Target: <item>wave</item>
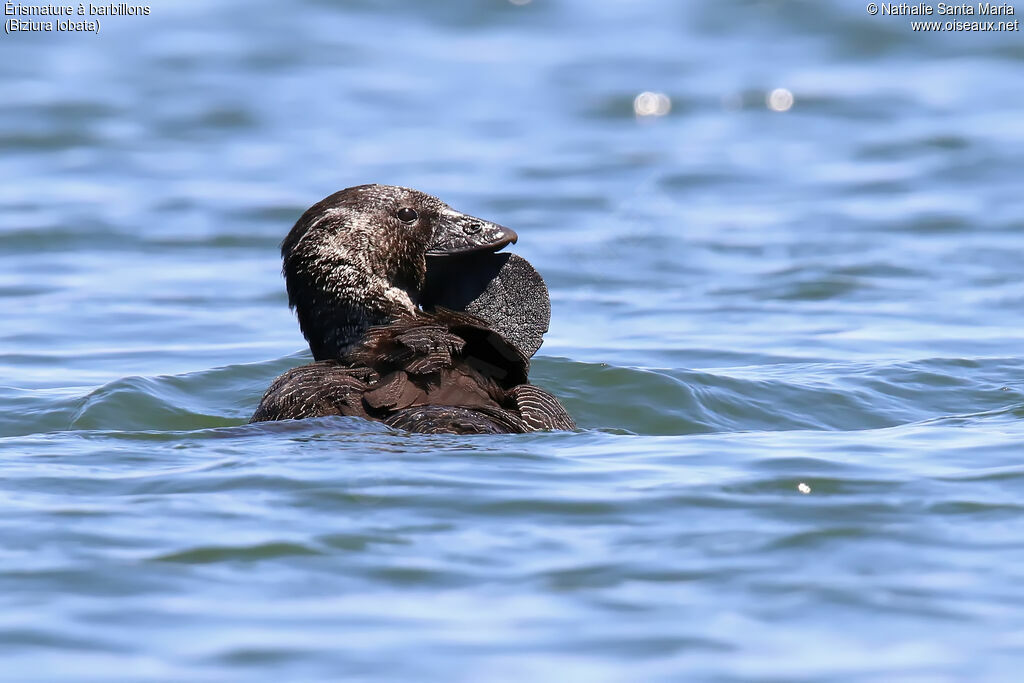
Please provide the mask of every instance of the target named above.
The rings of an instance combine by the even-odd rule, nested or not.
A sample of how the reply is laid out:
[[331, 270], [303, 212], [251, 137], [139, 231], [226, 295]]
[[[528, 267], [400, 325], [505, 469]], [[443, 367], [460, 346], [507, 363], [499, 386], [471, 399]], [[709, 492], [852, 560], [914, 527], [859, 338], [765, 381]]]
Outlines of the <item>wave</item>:
[[[854, 362], [816, 362], [715, 368], [711, 370], [651, 368], [576, 361], [564, 358], [542, 357], [534, 360], [533, 381], [561, 397], [581, 428], [646, 435], [671, 435], [751, 431], [880, 429], [903, 424], [938, 420], [962, 424], [999, 416], [1016, 419], [1024, 408], [1024, 390], [1003, 384], [1003, 378], [1021, 373], [1023, 363], [1017, 359], [936, 358], [886, 363]], [[305, 360], [304, 354], [292, 354], [269, 361], [231, 365], [178, 375], [128, 376], [92, 388], [30, 389], [0, 387], [0, 399], [8, 408], [0, 418], [0, 437], [69, 430], [186, 431], [244, 425], [265, 389], [276, 375]]]

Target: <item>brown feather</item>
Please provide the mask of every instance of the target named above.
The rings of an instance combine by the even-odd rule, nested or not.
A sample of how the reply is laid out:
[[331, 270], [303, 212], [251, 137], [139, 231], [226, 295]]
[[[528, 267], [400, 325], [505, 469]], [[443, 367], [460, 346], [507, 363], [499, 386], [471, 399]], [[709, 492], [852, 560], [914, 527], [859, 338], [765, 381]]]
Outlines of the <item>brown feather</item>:
[[271, 385], [251, 421], [294, 419], [327, 415], [354, 415], [384, 422], [392, 426], [413, 431], [471, 433], [513, 433], [549, 429], [572, 429], [576, 426], [557, 400], [541, 388], [525, 383], [529, 361], [480, 320], [466, 314], [443, 311], [437, 314], [404, 318], [390, 325], [371, 328], [357, 347], [342, 361], [319, 361], [286, 372]]

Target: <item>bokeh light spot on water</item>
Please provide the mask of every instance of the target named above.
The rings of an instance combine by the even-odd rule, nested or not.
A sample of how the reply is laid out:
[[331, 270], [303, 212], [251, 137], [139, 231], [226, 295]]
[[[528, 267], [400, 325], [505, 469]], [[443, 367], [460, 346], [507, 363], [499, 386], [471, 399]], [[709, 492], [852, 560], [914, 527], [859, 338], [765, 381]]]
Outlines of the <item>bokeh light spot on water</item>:
[[639, 117], [662, 116], [668, 114], [671, 109], [671, 99], [664, 93], [645, 91], [635, 97], [633, 105], [635, 114]]
[[774, 111], [781, 112], [785, 112], [791, 109], [794, 103], [794, 97], [791, 91], [785, 88], [777, 88], [771, 91], [766, 99], [767, 106]]

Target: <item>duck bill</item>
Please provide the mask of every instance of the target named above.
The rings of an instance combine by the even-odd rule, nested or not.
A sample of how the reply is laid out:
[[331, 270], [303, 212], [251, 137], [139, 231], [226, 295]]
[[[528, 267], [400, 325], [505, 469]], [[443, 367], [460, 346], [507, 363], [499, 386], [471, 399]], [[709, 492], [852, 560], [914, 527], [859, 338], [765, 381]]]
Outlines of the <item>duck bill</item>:
[[448, 209], [441, 213], [431, 243], [428, 248], [427, 256], [446, 256], [476, 252], [493, 252], [517, 241], [518, 237], [515, 231], [495, 223], [464, 214]]

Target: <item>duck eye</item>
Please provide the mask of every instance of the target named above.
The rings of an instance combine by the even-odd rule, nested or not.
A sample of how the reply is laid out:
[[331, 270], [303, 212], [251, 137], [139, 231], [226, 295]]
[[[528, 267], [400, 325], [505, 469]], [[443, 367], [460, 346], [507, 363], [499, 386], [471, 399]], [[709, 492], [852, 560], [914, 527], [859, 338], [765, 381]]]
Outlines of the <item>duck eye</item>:
[[402, 221], [406, 223], [411, 223], [417, 219], [418, 215], [416, 211], [408, 207], [404, 207], [399, 209], [397, 213], [397, 217]]

